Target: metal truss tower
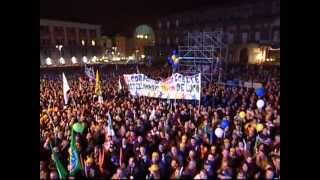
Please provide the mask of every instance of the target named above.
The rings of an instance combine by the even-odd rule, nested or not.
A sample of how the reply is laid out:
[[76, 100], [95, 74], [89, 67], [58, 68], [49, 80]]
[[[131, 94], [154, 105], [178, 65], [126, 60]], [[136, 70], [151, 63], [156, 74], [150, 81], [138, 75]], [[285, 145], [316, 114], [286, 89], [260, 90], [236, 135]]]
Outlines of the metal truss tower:
[[178, 46], [178, 51], [181, 59], [179, 63], [180, 65], [178, 71], [183, 74], [189, 74], [202, 73], [202, 79], [211, 82], [214, 80], [220, 81], [220, 68], [221, 63], [227, 59], [228, 51], [228, 47], [222, 40], [223, 35], [222, 31], [215, 31], [213, 32], [200, 32], [188, 33], [186, 40], [186, 45]]

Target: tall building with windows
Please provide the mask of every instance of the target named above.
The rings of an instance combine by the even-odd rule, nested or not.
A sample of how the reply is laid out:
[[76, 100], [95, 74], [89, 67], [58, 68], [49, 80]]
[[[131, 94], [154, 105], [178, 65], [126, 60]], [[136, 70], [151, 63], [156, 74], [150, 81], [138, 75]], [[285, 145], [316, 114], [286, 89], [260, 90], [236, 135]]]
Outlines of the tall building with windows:
[[227, 5], [212, 7], [207, 7], [181, 13], [174, 14], [160, 18], [154, 26], [155, 32], [155, 41], [157, 49], [157, 55], [162, 56], [168, 56], [172, 49], [176, 49], [180, 45], [185, 44], [185, 38], [188, 32], [214, 31], [219, 29], [223, 31], [224, 33], [223, 41], [229, 45], [229, 61], [251, 61], [248, 58], [243, 60], [240, 58], [241, 50], [248, 48], [248, 54], [253, 53], [255, 48], [261, 48], [261, 46], [272, 47], [272, 49], [278, 49], [280, 45], [280, 0], [259, 0], [245, 3], [241, 2]]
[[[72, 22], [53, 20], [44, 19], [40, 19], [40, 58], [45, 58], [49, 57], [52, 59], [56, 59], [62, 56], [66, 59], [69, 59], [73, 56], [80, 57], [85, 55], [88, 56], [93, 56], [97, 54], [101, 53], [100, 43], [96, 43], [100, 39], [101, 33], [101, 26], [83, 23]], [[60, 52], [57, 45], [62, 47]]]

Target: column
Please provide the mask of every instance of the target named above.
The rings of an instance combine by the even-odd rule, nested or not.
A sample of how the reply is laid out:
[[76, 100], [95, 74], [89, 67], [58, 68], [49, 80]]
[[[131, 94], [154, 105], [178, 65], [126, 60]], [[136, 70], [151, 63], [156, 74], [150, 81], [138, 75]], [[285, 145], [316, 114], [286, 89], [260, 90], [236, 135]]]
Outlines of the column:
[[63, 27], [64, 33], [64, 44], [65, 46], [68, 45], [67, 36], [67, 31], [66, 27]]
[[79, 38], [79, 28], [75, 28], [76, 37], [76, 41], [77, 45], [81, 45], [81, 40]]
[[54, 32], [54, 30], [53, 26], [49, 26], [49, 30], [50, 36], [51, 45], [55, 45]]

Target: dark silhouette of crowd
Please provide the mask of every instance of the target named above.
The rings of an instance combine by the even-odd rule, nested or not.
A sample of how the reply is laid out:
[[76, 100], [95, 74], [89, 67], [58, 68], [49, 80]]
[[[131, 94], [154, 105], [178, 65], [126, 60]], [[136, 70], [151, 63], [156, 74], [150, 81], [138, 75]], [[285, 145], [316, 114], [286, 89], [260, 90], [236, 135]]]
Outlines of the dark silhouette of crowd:
[[[229, 65], [224, 68], [222, 80], [238, 79], [245, 81], [253, 81], [262, 83], [266, 91], [264, 97], [257, 97], [255, 89], [236, 86], [229, 86], [213, 83], [203, 83], [201, 95], [201, 107], [199, 101], [158, 99], [146, 97], [135, 97], [130, 95], [122, 78], [122, 74], [136, 73], [137, 69], [134, 65], [110, 65], [94, 67], [101, 75], [103, 103], [99, 103], [95, 90], [95, 82], [89, 79], [84, 72], [84, 68], [48, 69], [42, 69], [40, 79], [40, 179], [53, 179], [60, 178], [52, 156], [54, 149], [66, 170], [70, 170], [70, 162], [69, 157], [71, 129], [72, 125], [77, 122], [84, 124], [84, 132], [76, 137], [77, 144], [83, 169], [76, 175], [67, 178], [132, 179], [265, 179], [280, 179], [280, 92], [279, 67], [271, 66], [259, 66], [255, 65], [245, 66]], [[171, 75], [171, 69], [162, 67], [150, 67], [139, 65], [139, 71], [155, 79], [165, 79]], [[66, 75], [70, 88], [68, 105], [65, 107], [62, 88], [62, 71]], [[214, 131], [221, 126], [222, 121], [229, 121], [228, 126], [224, 128], [223, 136], [219, 137]], [[256, 102], [259, 98], [264, 100], [265, 106], [261, 109], [257, 108]], [[123, 89], [118, 88], [119, 76]], [[111, 121], [114, 134], [109, 131]], [[112, 120], [108, 120], [108, 113]]]

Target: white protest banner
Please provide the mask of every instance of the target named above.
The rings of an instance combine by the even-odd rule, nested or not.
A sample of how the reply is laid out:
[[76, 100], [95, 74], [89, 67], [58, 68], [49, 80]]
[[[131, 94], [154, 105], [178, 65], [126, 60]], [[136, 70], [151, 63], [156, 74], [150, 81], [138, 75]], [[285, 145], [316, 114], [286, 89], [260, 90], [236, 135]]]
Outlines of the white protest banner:
[[243, 86], [247, 88], [255, 88], [255, 89], [263, 87], [261, 83], [246, 82], [245, 81]]
[[125, 82], [127, 85], [131, 95], [138, 96], [143, 96], [159, 98], [168, 99], [177, 99], [196, 100], [200, 100], [201, 84], [201, 77], [200, 73], [190, 76], [186, 76], [176, 73], [169, 77], [165, 80], [159, 81], [148, 78], [145, 74], [125, 74], [124, 77]]

